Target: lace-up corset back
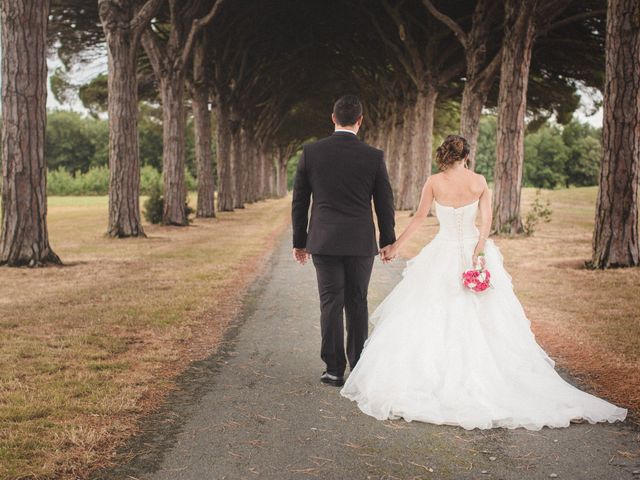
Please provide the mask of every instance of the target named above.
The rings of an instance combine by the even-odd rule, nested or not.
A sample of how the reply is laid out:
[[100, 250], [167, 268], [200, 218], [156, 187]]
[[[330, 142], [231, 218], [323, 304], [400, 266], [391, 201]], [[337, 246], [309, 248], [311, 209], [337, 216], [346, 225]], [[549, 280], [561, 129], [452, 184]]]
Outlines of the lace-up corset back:
[[436, 215], [438, 219], [440, 227], [438, 234], [439, 237], [454, 240], [461, 240], [473, 238], [477, 238], [479, 232], [476, 226], [475, 221], [478, 209], [478, 199], [475, 202], [456, 208], [439, 204], [437, 201], [434, 201], [436, 208]]

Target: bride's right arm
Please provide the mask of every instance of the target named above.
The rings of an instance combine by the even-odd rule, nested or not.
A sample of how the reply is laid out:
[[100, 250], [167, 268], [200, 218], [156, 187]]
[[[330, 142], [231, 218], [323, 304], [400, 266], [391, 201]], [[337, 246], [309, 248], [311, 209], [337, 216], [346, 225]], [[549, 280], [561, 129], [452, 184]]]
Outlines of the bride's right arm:
[[479, 239], [474, 250], [472, 258], [472, 265], [476, 266], [479, 254], [484, 252], [484, 247], [489, 236], [492, 223], [491, 191], [489, 189], [485, 178], [482, 176], [483, 187], [483, 191], [479, 199], [479, 207], [481, 218], [481, 223], [479, 231]]
[[398, 238], [397, 240], [392, 246], [391, 256], [394, 257], [398, 254], [398, 249], [409, 240], [427, 217], [432, 205], [434, 197], [433, 190], [433, 184], [432, 177], [429, 177], [423, 187], [419, 205], [409, 224]]

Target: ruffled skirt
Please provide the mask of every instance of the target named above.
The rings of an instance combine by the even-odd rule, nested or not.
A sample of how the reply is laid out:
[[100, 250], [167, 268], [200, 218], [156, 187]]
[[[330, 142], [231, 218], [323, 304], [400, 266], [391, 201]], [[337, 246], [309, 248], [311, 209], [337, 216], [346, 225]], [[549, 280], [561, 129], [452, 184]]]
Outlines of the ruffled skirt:
[[438, 236], [415, 257], [408, 262], [400, 282], [374, 312], [370, 320], [376, 327], [367, 341], [361, 357], [341, 391], [342, 395], [357, 402], [363, 412], [380, 420], [401, 418], [438, 424], [457, 425], [466, 429], [499, 427], [538, 430], [544, 427], [567, 427], [572, 419], [584, 419], [591, 423], [624, 420], [628, 411], [576, 388], [563, 380], [554, 369], [554, 362], [537, 343], [521, 305], [514, 293], [510, 277], [503, 267], [502, 255], [490, 239], [485, 250], [487, 267], [491, 273], [492, 287], [479, 295], [462, 288], [461, 277], [464, 257], [470, 258], [477, 239], [471, 238], [463, 242], [463, 257], [456, 243]]

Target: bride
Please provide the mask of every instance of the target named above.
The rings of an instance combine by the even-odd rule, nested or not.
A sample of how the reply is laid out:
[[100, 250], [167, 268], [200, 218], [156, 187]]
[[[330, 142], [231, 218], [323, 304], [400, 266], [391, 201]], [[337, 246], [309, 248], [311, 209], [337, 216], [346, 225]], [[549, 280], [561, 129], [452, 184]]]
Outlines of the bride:
[[[363, 412], [380, 420], [401, 418], [438, 424], [457, 425], [466, 429], [499, 427], [538, 430], [544, 427], [567, 427], [571, 421], [612, 422], [625, 419], [627, 411], [578, 389], [563, 380], [554, 369], [554, 362], [537, 343], [521, 305], [513, 292], [511, 278], [504, 268], [499, 250], [488, 237], [491, 225], [491, 195], [484, 177], [464, 168], [470, 145], [461, 136], [449, 135], [437, 150], [436, 159], [442, 173], [430, 176], [423, 188], [419, 207], [411, 222], [395, 243], [381, 252], [384, 262], [392, 259], [425, 219], [433, 203], [440, 226], [438, 234], [417, 256], [407, 262], [402, 279], [370, 317], [375, 329], [366, 343], [361, 357], [341, 390], [342, 395], [357, 402]], [[463, 288], [461, 273], [475, 265], [481, 252], [491, 275], [492, 288], [478, 294]], [[478, 209], [481, 215], [480, 230], [474, 225]]]

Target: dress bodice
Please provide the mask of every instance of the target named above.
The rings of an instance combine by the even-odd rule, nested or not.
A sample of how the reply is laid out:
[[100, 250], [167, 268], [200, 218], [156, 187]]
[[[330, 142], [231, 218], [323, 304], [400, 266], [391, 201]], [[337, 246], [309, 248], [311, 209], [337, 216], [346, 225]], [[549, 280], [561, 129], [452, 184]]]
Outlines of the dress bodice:
[[442, 205], [434, 200], [435, 208], [440, 227], [438, 236], [449, 240], [464, 240], [478, 237], [479, 233], [475, 223], [478, 207], [478, 200], [461, 207], [454, 207]]

